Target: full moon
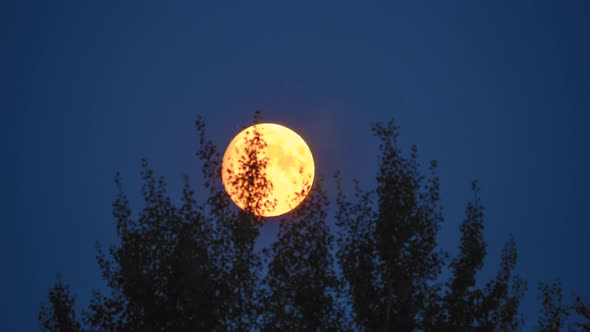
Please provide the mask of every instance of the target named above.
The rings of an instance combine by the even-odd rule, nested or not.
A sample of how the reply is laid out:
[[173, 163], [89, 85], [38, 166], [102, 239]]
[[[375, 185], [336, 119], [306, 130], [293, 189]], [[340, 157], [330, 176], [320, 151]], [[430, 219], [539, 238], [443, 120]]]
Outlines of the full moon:
[[292, 210], [302, 202], [309, 192], [313, 183], [315, 168], [312, 154], [306, 143], [297, 133], [286, 127], [276, 124], [264, 123], [251, 126], [238, 133], [229, 144], [224, 154], [222, 164], [222, 180], [226, 191], [234, 203], [242, 209], [246, 209], [247, 204], [244, 192], [251, 189], [236, 185], [235, 178], [244, 174], [244, 160], [249, 159], [247, 146], [255, 138], [255, 132], [264, 143], [257, 151], [257, 159], [267, 161], [262, 173], [266, 181], [271, 186], [259, 206], [265, 206], [256, 208], [252, 212], [256, 215], [264, 217], [272, 217], [284, 214]]

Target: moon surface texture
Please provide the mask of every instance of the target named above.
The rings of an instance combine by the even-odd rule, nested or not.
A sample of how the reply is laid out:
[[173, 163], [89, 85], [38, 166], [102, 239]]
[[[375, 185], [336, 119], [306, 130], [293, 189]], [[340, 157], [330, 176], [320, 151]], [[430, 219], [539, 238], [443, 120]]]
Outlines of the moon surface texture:
[[271, 184], [268, 193], [261, 201], [260, 207], [252, 209], [253, 214], [264, 217], [272, 217], [284, 214], [292, 210], [302, 202], [309, 192], [313, 183], [315, 168], [312, 154], [306, 143], [297, 133], [286, 127], [277, 124], [267, 123], [254, 125], [245, 129], [235, 136], [228, 146], [224, 154], [222, 164], [222, 180], [226, 191], [234, 203], [245, 211], [247, 204], [245, 196], [241, 191], [254, 189], [236, 185], [236, 177], [244, 176], [244, 162], [248, 157], [248, 146], [257, 132], [264, 144], [256, 153], [258, 160], [266, 160], [266, 166], [261, 175]]

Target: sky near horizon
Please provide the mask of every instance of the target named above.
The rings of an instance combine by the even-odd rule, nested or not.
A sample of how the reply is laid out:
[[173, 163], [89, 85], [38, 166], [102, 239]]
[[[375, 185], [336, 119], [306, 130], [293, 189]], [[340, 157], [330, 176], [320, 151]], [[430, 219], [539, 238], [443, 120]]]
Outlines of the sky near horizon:
[[[5, 269], [2, 293], [11, 301], [4, 301], [6, 316], [0, 323], [5, 331], [37, 331], [37, 312], [58, 272], [71, 284], [81, 306], [87, 303], [92, 289], [103, 287], [95, 257], [95, 243], [109, 244], [117, 240], [110, 206], [115, 196], [114, 173], [120, 172], [133, 206], [139, 208], [139, 160], [146, 157], [157, 173], [166, 177], [173, 197], [178, 197], [183, 175], [200, 178], [194, 120], [202, 114], [209, 134], [221, 151], [243, 127], [251, 123], [255, 110], [261, 110], [264, 121], [280, 123], [296, 131], [306, 140], [314, 155], [317, 173], [330, 182], [332, 174], [339, 169], [348, 185], [357, 177], [366, 189], [373, 185], [377, 167], [377, 143], [370, 131], [371, 123], [395, 118], [400, 127], [402, 147], [416, 144], [424, 166], [432, 159], [438, 160], [445, 219], [439, 238], [441, 246], [452, 254], [457, 252], [459, 231], [472, 180], [478, 179], [486, 212], [487, 258], [478, 280], [485, 283], [498, 269], [500, 249], [511, 234], [519, 249], [518, 273], [530, 283], [522, 308], [528, 326], [534, 326], [538, 308], [535, 288], [539, 281], [561, 280], [568, 295], [575, 291], [590, 301], [588, 189], [590, 185], [588, 148], [590, 115], [590, 6], [585, 1], [401, 2], [325, 2], [321, 3], [251, 2], [245, 3], [70, 1], [48, 2], [23, 1], [6, 10], [8, 60], [2, 125], [9, 158], [3, 176], [7, 216], [2, 219], [2, 253]], [[273, 225], [261, 235], [271, 243]]]

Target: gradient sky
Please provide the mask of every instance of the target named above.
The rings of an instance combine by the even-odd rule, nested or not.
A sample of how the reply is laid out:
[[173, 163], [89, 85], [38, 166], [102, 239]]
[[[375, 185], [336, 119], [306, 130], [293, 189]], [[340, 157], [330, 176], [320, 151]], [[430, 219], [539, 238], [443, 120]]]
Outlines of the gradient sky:
[[[455, 254], [471, 180], [479, 179], [487, 218], [488, 257], [478, 280], [487, 281], [498, 268], [500, 248], [512, 233], [519, 248], [518, 272], [530, 283], [522, 311], [533, 326], [538, 311], [536, 283], [560, 278], [569, 294], [573, 290], [590, 300], [590, 240], [590, 220], [588, 216], [590, 92], [590, 8], [587, 1], [408, 1], [396, 4], [357, 2], [324, 2], [323, 6], [298, 2], [256, 2], [199, 4], [195, 1], [161, 2], [139, 1], [23, 1], [13, 7], [4, 4], [7, 55], [2, 129], [8, 155], [3, 183], [2, 253], [2, 331], [37, 331], [36, 314], [58, 272], [71, 284], [81, 304], [86, 304], [92, 289], [103, 287], [95, 257], [95, 242], [109, 244], [116, 240], [111, 204], [116, 191], [111, 179], [119, 170], [134, 207], [139, 207], [139, 158], [147, 158], [158, 174], [166, 176], [173, 196], [177, 198], [183, 175], [200, 177], [194, 121], [199, 113], [205, 117], [209, 133], [221, 150], [243, 126], [249, 124], [256, 109], [261, 109], [265, 120], [289, 126], [305, 138], [313, 151], [318, 172], [328, 178], [338, 169], [348, 181], [357, 176], [367, 188], [375, 182], [377, 144], [369, 131], [371, 123], [396, 118], [401, 128], [401, 145], [418, 144], [421, 161], [439, 160], [445, 221], [440, 234], [441, 246]], [[266, 241], [272, 241], [272, 225], [262, 233]]]

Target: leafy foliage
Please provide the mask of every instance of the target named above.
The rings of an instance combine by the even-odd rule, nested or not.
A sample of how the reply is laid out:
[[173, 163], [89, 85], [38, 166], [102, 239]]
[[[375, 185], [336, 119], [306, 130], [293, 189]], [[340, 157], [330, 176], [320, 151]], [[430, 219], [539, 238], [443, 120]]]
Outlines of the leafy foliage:
[[[514, 271], [518, 257], [515, 241], [510, 238], [503, 250], [500, 267], [495, 278], [480, 286], [477, 275], [484, 263], [486, 244], [483, 235], [485, 217], [477, 183], [472, 183], [473, 199], [467, 203], [465, 218], [460, 227], [461, 236], [458, 255], [449, 260], [437, 243], [438, 231], [443, 221], [436, 161], [431, 163], [425, 176], [414, 146], [407, 157], [398, 145], [398, 128], [394, 121], [374, 125], [372, 130], [379, 142], [379, 165], [376, 188], [364, 191], [356, 180], [351, 197], [345, 194], [339, 173], [335, 177], [337, 185], [335, 231], [330, 229], [329, 200], [320, 179], [300, 206], [280, 220], [278, 239], [261, 253], [256, 247], [261, 225], [266, 221], [256, 214], [276, 203], [267, 199], [273, 184], [264, 177], [267, 160], [258, 152], [267, 145], [256, 129], [246, 142], [246, 154], [239, 160], [240, 172], [222, 171], [221, 155], [205, 132], [204, 121], [200, 118], [195, 122], [201, 146], [196, 153], [202, 164], [203, 189], [197, 196], [186, 177], [179, 204], [175, 204], [169, 196], [164, 179], [156, 176], [145, 160], [141, 166], [143, 206], [136, 214], [132, 212], [119, 175], [114, 178], [118, 193], [112, 206], [119, 242], [106, 250], [99, 246], [97, 258], [108, 291], [95, 293], [79, 320], [74, 307], [75, 299], [60, 278], [49, 291], [49, 303], [41, 308], [39, 319], [43, 331], [257, 331], [322, 331], [326, 330], [401, 331], [515, 331], [523, 325], [518, 309], [527, 285]], [[562, 327], [567, 313], [575, 312], [581, 319], [576, 326], [588, 331], [590, 318], [588, 306], [579, 299], [571, 306], [563, 306], [560, 284], [540, 285], [544, 309], [539, 325], [541, 331], [555, 331]], [[240, 211], [231, 202], [220, 180], [221, 171], [230, 172], [229, 177], [245, 207]], [[449, 280], [441, 280], [442, 268], [449, 268]], [[253, 121], [261, 122], [258, 111]], [[199, 203], [195, 196], [206, 198]]]
[[500, 268], [495, 279], [487, 283], [483, 291], [478, 291], [475, 297], [478, 310], [478, 325], [485, 330], [492, 331], [513, 331], [518, 329], [522, 322], [518, 312], [518, 308], [521, 300], [527, 289], [527, 283], [519, 277], [515, 275], [513, 271], [516, 265], [517, 259], [517, 251], [515, 241], [511, 238], [507, 242], [502, 252]]
[[441, 218], [439, 206], [438, 180], [435, 175], [427, 181], [419, 172], [416, 149], [408, 159], [402, 155], [397, 143], [397, 127], [393, 121], [386, 125], [378, 124], [373, 127], [373, 132], [380, 142], [380, 168], [377, 178], [378, 188], [373, 192], [362, 192], [356, 184], [355, 202], [348, 202], [341, 190], [337, 199], [339, 210], [337, 215], [338, 225], [342, 230], [340, 234], [339, 259], [343, 269], [343, 274], [350, 287], [353, 308], [355, 309], [357, 326], [370, 330], [375, 329], [409, 331], [419, 328], [419, 317], [424, 315], [427, 301], [432, 291], [430, 281], [434, 280], [440, 270], [442, 262], [440, 252], [436, 250], [436, 236]]
[[353, 310], [356, 325], [361, 326], [368, 330], [375, 330], [379, 329], [378, 323], [380, 319], [379, 307], [382, 305], [378, 296], [382, 292], [383, 287], [375, 271], [379, 268], [379, 261], [376, 260], [375, 227], [376, 214], [372, 205], [373, 197], [372, 193], [362, 191], [356, 181], [354, 197], [352, 201], [347, 200], [340, 187], [340, 178], [338, 173], [336, 177], [339, 187], [337, 199], [338, 209], [336, 217], [339, 228], [338, 247], [337, 255], [350, 298], [350, 304]]
[[45, 332], [78, 332], [82, 330], [74, 309], [75, 299], [71, 294], [69, 286], [62, 281], [59, 275], [56, 282], [50, 290], [48, 294], [50, 305], [43, 305], [40, 311], [38, 318], [41, 325], [41, 330]]
[[539, 331], [541, 332], [560, 331], [564, 326], [568, 315], [568, 311], [563, 302], [563, 291], [561, 285], [558, 281], [555, 281], [550, 284], [543, 283], [541, 282], [538, 287], [541, 294], [542, 312], [539, 322]]
[[338, 280], [334, 270], [331, 248], [333, 240], [326, 223], [328, 212], [328, 199], [321, 185], [321, 181], [317, 181], [313, 191], [294, 212], [281, 220], [278, 239], [273, 245], [269, 253], [271, 258], [263, 292], [265, 292], [263, 303], [265, 309], [263, 314], [264, 330], [294, 330], [298, 331], [317, 330], [342, 330], [343, 315], [337, 304]]
[[[276, 201], [270, 199], [270, 193], [272, 189], [272, 182], [267, 178], [266, 171], [268, 163], [268, 157], [262, 155], [261, 151], [265, 149], [267, 145], [258, 127], [254, 126], [250, 129], [247, 128], [244, 140], [244, 150], [238, 161], [237, 171], [230, 168], [221, 170], [228, 175], [228, 182], [234, 190], [230, 194], [243, 204], [243, 208], [247, 213], [255, 215], [262, 215], [266, 212], [273, 210], [277, 203]], [[260, 122], [260, 113], [256, 112], [255, 123]]]
[[466, 209], [466, 218], [460, 227], [461, 235], [459, 255], [451, 263], [452, 276], [446, 298], [448, 314], [448, 326], [454, 330], [466, 330], [472, 327], [477, 318], [473, 303], [478, 294], [474, 287], [476, 283], [476, 275], [483, 265], [483, 261], [486, 254], [486, 244], [483, 238], [484, 216], [484, 208], [481, 204], [479, 196], [479, 189], [476, 182], [473, 181], [472, 188], [474, 195], [473, 201], [469, 202]]
[[441, 270], [444, 265], [445, 254], [437, 249], [436, 235], [443, 220], [440, 206], [439, 180], [436, 174], [436, 163], [431, 161], [429, 178], [420, 173], [416, 147], [412, 147], [410, 157], [405, 157], [398, 145], [398, 126], [393, 121], [386, 124], [378, 124], [373, 127], [373, 132], [380, 142], [380, 167], [377, 177], [377, 187], [374, 191], [363, 192], [355, 185], [355, 196], [350, 202], [340, 190], [337, 200], [339, 211], [336, 217], [340, 231], [338, 258], [342, 267], [344, 278], [348, 285], [357, 327], [364, 330], [387, 330], [412, 331], [420, 329], [431, 331], [463, 331], [477, 329], [507, 331], [516, 330], [519, 325], [518, 307], [527, 285], [520, 279], [512, 276], [516, 262], [517, 254], [514, 242], [509, 241], [503, 253], [502, 264], [495, 280], [490, 281], [483, 289], [476, 288], [476, 273], [482, 266], [486, 251], [486, 245], [483, 237], [484, 209], [479, 200], [477, 183], [473, 182], [474, 200], [468, 203], [465, 220], [460, 229], [462, 235], [459, 255], [449, 263], [452, 275], [445, 292], [438, 279]]
[[582, 301], [582, 299], [578, 296], [575, 303], [572, 307], [573, 311], [579, 316], [580, 320], [575, 323], [575, 326], [581, 330], [586, 332], [590, 331], [590, 303], [586, 303]]
[[[183, 331], [214, 328], [219, 320], [220, 312], [213, 303], [217, 302], [216, 292], [220, 291], [217, 277], [220, 273], [211, 262], [212, 248], [212, 230], [205, 220], [201, 207], [197, 206], [187, 180], [184, 187], [181, 207], [175, 207], [167, 193], [163, 179], [157, 179], [144, 160], [142, 168], [144, 208], [136, 220], [132, 219], [127, 199], [121, 189], [113, 207], [121, 244], [110, 247], [108, 256], [99, 248], [98, 262], [111, 293], [106, 295], [95, 293], [86, 316], [87, 324], [97, 331], [129, 331], [168, 330]], [[115, 182], [121, 188], [121, 179], [116, 177]]]

